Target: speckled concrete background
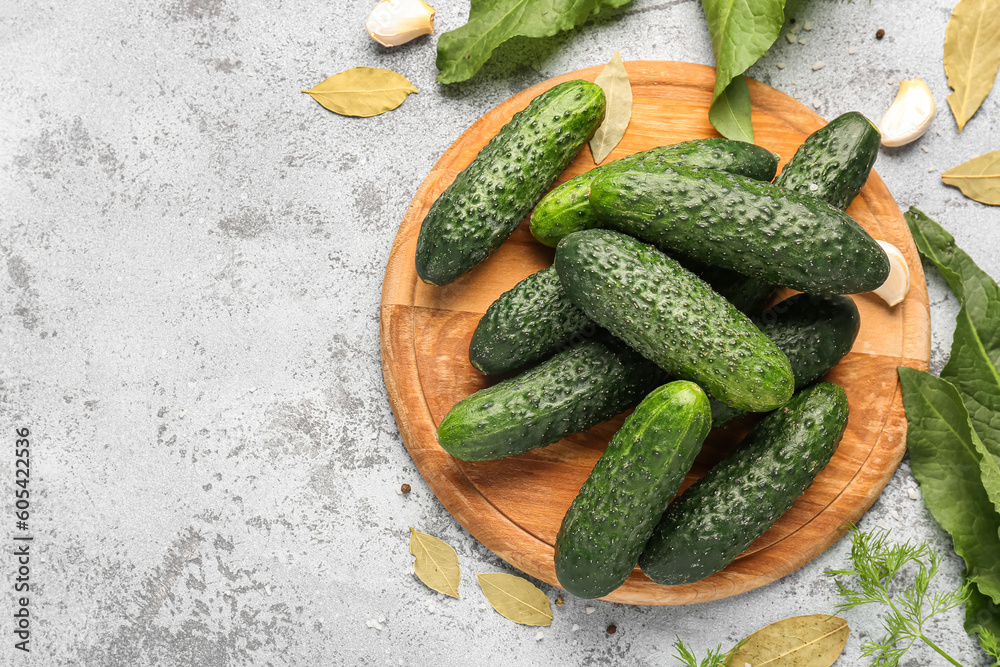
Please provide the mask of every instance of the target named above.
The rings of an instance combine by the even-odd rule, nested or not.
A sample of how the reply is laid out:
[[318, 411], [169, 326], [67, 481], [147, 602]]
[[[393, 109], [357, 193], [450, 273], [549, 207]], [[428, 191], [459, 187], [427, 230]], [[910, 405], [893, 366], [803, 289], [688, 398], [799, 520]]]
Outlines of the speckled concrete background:
[[[434, 36], [388, 51], [370, 41], [362, 27], [372, 2], [195, 0], [42, 2], [7, 0], [0, 7], [0, 263], [0, 411], [4, 431], [2, 535], [8, 546], [13, 533], [13, 428], [32, 430], [33, 631], [30, 656], [13, 650], [13, 558], [3, 558], [2, 664], [40, 666], [433, 665], [444, 667], [473, 664], [668, 665], [675, 634], [699, 650], [733, 642], [769, 622], [794, 614], [827, 612], [836, 598], [823, 570], [844, 563], [845, 542], [780, 582], [734, 599], [683, 608], [640, 608], [568, 598], [541, 636], [486, 609], [473, 573], [511, 570], [457, 525], [428, 490], [403, 447], [386, 398], [379, 365], [378, 310], [382, 274], [398, 222], [422, 179], [449, 144], [480, 115], [516, 91], [563, 72], [604, 62], [618, 48], [626, 59], [713, 60], [697, 0], [637, 0], [578, 31], [540, 42], [518, 39], [503, 47], [474, 81], [446, 88], [435, 84]], [[841, 2], [816, 0], [791, 7], [789, 15], [815, 24], [801, 45], [782, 38], [750, 74], [834, 116], [851, 108], [880, 119], [901, 78], [924, 77], [942, 111], [921, 143], [882, 153], [876, 167], [904, 207], [914, 203], [942, 222], [985, 269], [1000, 277], [1000, 214], [940, 184], [939, 171], [999, 146], [1000, 94], [995, 90], [960, 137], [947, 110], [941, 44], [952, 0]], [[353, 65], [385, 66], [406, 74], [421, 91], [393, 113], [365, 120], [330, 115], [299, 90]], [[457, 549], [464, 572], [460, 601], [429, 592], [411, 573], [406, 530], [411, 525], [445, 539]], [[921, 504], [907, 497], [912, 480], [905, 463], [862, 525], [888, 524], [900, 536], [948, 544]], [[956, 308], [940, 280], [931, 276], [935, 370], [945, 361]], [[955, 612], [933, 629], [967, 666], [985, 664]], [[879, 629], [874, 616], [858, 612], [843, 664], [855, 664], [861, 641]], [[438, 34], [464, 23], [469, 3], [438, 3]], [[935, 664], [932, 653], [916, 649], [906, 666]], [[943, 577], [956, 583], [960, 564], [950, 556]]]

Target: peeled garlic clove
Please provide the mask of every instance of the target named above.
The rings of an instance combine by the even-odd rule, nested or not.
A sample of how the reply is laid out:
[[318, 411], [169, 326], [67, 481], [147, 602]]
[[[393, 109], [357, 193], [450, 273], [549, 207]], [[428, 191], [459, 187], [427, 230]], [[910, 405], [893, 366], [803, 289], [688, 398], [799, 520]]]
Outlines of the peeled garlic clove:
[[879, 244], [887, 254], [890, 264], [890, 273], [885, 282], [878, 288], [874, 292], [890, 306], [895, 306], [905, 298], [910, 288], [910, 274], [907, 263], [900, 250], [888, 242], [879, 240]]
[[435, 9], [420, 0], [381, 0], [375, 7], [366, 22], [366, 28], [370, 36], [381, 45], [389, 47], [401, 45], [419, 36], [433, 32]]
[[925, 133], [936, 113], [935, 103], [930, 89], [922, 79], [916, 79], [901, 81], [899, 91], [895, 99], [883, 117], [878, 128], [882, 135], [882, 144], [890, 147], [901, 146], [916, 140]]

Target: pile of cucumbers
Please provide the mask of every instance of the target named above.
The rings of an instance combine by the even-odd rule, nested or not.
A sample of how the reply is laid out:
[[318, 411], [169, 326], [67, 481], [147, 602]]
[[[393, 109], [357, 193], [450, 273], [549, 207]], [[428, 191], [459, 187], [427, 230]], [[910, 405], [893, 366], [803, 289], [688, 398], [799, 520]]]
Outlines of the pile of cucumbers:
[[[530, 231], [542, 243], [556, 247], [555, 264], [523, 280], [489, 307], [472, 336], [470, 363], [485, 374], [519, 373], [462, 400], [446, 415], [437, 432], [440, 446], [461, 460], [488, 460], [517, 455], [587, 429], [630, 408], [636, 408], [614, 436], [564, 518], [555, 546], [555, 572], [564, 589], [585, 599], [605, 596], [622, 584], [636, 565], [655, 582], [672, 585], [695, 582], [724, 568], [787, 511], [830, 460], [847, 425], [848, 407], [844, 390], [833, 382], [814, 383], [848, 354], [861, 326], [857, 308], [847, 295], [876, 289], [888, 278], [889, 262], [879, 244], [844, 211], [867, 180], [879, 147], [879, 130], [860, 113], [846, 113], [808, 137], [776, 179], [777, 156], [760, 147], [726, 139], [705, 139], [652, 149], [596, 168], [544, 194], [600, 124], [604, 114], [604, 93], [593, 83], [572, 80], [548, 90], [512, 118], [432, 206], [420, 230], [416, 252], [417, 273], [427, 284], [442, 285], [453, 281], [489, 256], [530, 212]], [[766, 413], [735, 453], [674, 499], [709, 431], [749, 412]], [[802, 292], [761, 312], [781, 285]]]

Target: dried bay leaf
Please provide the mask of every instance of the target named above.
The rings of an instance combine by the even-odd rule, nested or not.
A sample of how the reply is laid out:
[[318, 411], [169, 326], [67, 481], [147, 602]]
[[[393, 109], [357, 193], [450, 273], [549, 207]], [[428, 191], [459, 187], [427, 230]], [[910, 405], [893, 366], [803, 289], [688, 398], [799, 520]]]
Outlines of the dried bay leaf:
[[428, 587], [438, 592], [459, 599], [458, 589], [460, 580], [460, 569], [457, 554], [453, 548], [443, 541], [437, 538], [415, 530], [410, 526], [410, 552], [416, 558], [413, 566], [415, 574]]
[[962, 0], [956, 5], [947, 25], [944, 48], [944, 65], [950, 87], [954, 90], [947, 99], [958, 126], [959, 133], [978, 109], [992, 87], [1000, 65], [1000, 4], [995, 0]]
[[363, 67], [354, 67], [329, 77], [312, 88], [301, 92], [310, 94], [315, 100], [328, 110], [341, 115], [361, 117], [370, 117], [384, 113], [399, 107], [410, 93], [418, 93], [417, 88], [405, 77], [391, 70], [379, 68]]
[[606, 109], [605, 118], [591, 139], [590, 146], [595, 163], [600, 164], [618, 144], [624, 135], [630, 121], [632, 106], [632, 93], [630, 83], [619, 51], [615, 51], [611, 59], [595, 80], [596, 84], [603, 89], [606, 100]]
[[503, 573], [477, 574], [480, 586], [493, 608], [504, 617], [521, 624], [539, 626], [550, 626], [553, 616], [548, 598], [541, 590], [523, 578]]
[[769, 625], [749, 636], [739, 647], [726, 663], [728, 667], [743, 667], [748, 664], [754, 667], [830, 667], [842, 653], [850, 632], [846, 620], [822, 614], [788, 618]]
[[941, 178], [943, 182], [959, 188], [965, 196], [985, 204], [1000, 205], [1000, 149], [977, 157], [963, 163], [943, 173]]

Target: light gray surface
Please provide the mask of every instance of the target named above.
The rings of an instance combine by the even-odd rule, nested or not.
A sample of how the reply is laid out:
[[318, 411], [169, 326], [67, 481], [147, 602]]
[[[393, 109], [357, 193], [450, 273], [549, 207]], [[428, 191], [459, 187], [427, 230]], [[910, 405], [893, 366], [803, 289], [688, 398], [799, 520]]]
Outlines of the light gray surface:
[[[8, 0], [0, 7], [0, 262], [0, 395], [4, 452], [11, 452], [15, 426], [33, 431], [34, 630], [31, 657], [14, 652], [9, 628], [14, 593], [4, 586], [2, 664], [123, 666], [564, 664], [669, 665], [675, 634], [698, 650], [735, 641], [765, 624], [791, 615], [828, 612], [836, 597], [824, 570], [845, 563], [846, 541], [784, 580], [734, 599], [680, 608], [642, 608], [567, 598], [549, 629], [516, 626], [485, 607], [474, 573], [512, 570], [462, 529], [428, 490], [403, 447], [387, 401], [379, 365], [378, 308], [383, 271], [396, 228], [419, 183], [449, 144], [478, 117], [514, 92], [566, 71], [605, 62], [616, 48], [626, 58], [713, 62], [699, 2], [639, 0], [580, 29], [539, 43], [520, 39], [501, 48], [474, 81], [446, 88], [435, 84], [434, 36], [388, 51], [370, 41], [362, 27], [372, 2], [194, 0], [43, 2]], [[826, 118], [854, 108], [877, 120], [892, 101], [899, 78], [923, 77], [933, 90], [940, 112], [928, 135], [916, 145], [883, 152], [876, 167], [903, 208], [915, 204], [943, 223], [986, 270], [1000, 276], [1000, 218], [996, 210], [970, 201], [939, 182], [940, 171], [998, 146], [1000, 95], [995, 90], [959, 137], [947, 107], [941, 45], [952, 0], [853, 2], [814, 0], [789, 12], [814, 24], [806, 45], [779, 42], [749, 74], [819, 109]], [[364, 120], [327, 113], [300, 90], [355, 64], [393, 68], [421, 89], [394, 112]], [[457, 548], [463, 572], [461, 601], [434, 594], [411, 575], [407, 526], [437, 535]], [[912, 480], [905, 463], [861, 525], [889, 524], [899, 538], [929, 539], [944, 552], [949, 541], [906, 491]], [[956, 307], [941, 281], [932, 275], [933, 368], [940, 369], [947, 355]], [[953, 612], [932, 630], [967, 666], [987, 664]], [[850, 613], [854, 629], [841, 665], [856, 664], [860, 642], [880, 628], [873, 614]], [[438, 3], [436, 36], [465, 22], [469, 3]], [[3, 460], [3, 532], [6, 546], [12, 535], [12, 454]], [[942, 579], [955, 585], [961, 564], [950, 555]], [[921, 648], [904, 665], [940, 664]], [[6, 582], [14, 569], [8, 557], [0, 566]], [[396, 492], [403, 481], [414, 487], [409, 497]], [[384, 617], [380, 631], [365, 623]]]

